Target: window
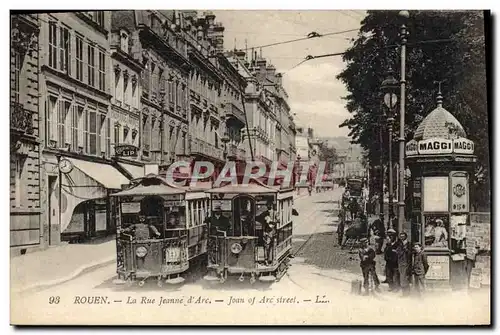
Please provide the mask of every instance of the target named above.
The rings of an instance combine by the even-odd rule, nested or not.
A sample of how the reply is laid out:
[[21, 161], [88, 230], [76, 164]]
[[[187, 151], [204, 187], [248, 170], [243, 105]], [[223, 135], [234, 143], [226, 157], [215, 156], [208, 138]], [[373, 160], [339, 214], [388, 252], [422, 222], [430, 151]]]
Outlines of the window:
[[57, 27], [55, 22], [49, 22], [49, 67], [56, 68], [57, 68]]
[[98, 81], [99, 79], [99, 90], [104, 91], [105, 91], [105, 55], [104, 51], [99, 50], [99, 76]]
[[111, 122], [110, 118], [107, 118], [106, 123], [106, 130], [105, 134], [106, 138], [106, 152], [108, 156], [108, 158], [111, 154]]
[[174, 84], [172, 80], [168, 80], [168, 98], [170, 103], [174, 103], [173, 90], [173, 86]]
[[151, 123], [148, 117], [149, 116], [144, 116], [143, 135], [144, 150], [149, 151], [150, 147], [151, 137]]
[[63, 148], [65, 146], [66, 140], [66, 119], [68, 115], [69, 112], [70, 102], [60, 100], [58, 104], [57, 130], [57, 144], [59, 148]]
[[69, 75], [71, 74], [71, 51], [70, 34], [68, 30], [64, 27], [60, 27], [59, 50], [59, 70], [63, 71]]
[[95, 50], [94, 46], [90, 45], [88, 45], [87, 53], [88, 71], [88, 83], [89, 85], [94, 87], [95, 85]]
[[123, 80], [123, 101], [128, 107], [129, 102], [128, 91], [129, 84], [127, 79], [126, 81], [124, 77]]
[[123, 84], [123, 74], [121, 73], [115, 77], [115, 99], [120, 102], [123, 101], [123, 91], [124, 93]]
[[117, 121], [115, 124], [114, 131], [114, 140], [115, 146], [119, 144], [120, 142], [120, 125]]
[[132, 88], [132, 106], [136, 108], [138, 108], [137, 97], [137, 85], [132, 85], [131, 90]]
[[84, 13], [85, 15], [99, 26], [104, 28], [104, 11], [92, 11]]
[[97, 153], [97, 131], [98, 127], [97, 122], [97, 115], [95, 110], [89, 110], [88, 113], [89, 118], [88, 125], [88, 149], [87, 153], [92, 155], [96, 155]]
[[77, 36], [76, 39], [76, 79], [82, 81], [83, 81], [83, 41], [81, 37]]
[[182, 132], [182, 135], [180, 141], [180, 154], [183, 155], [187, 152], [185, 152], [186, 132]]
[[129, 42], [128, 42], [129, 37], [127, 33], [125, 32], [121, 32], [120, 36], [120, 40], [121, 50], [126, 53], [128, 53], [129, 49], [128, 51]]
[[71, 145], [72, 143], [71, 150], [77, 152], [78, 150], [79, 144], [81, 144], [80, 133], [80, 129], [82, 114], [83, 106], [73, 105], [72, 112], [72, 119], [71, 130], [72, 138]]
[[22, 58], [21, 54], [17, 51], [14, 51], [14, 68], [13, 83], [12, 87], [13, 95], [12, 99], [13, 98], [14, 102], [19, 103], [20, 101], [20, 74], [22, 66]]

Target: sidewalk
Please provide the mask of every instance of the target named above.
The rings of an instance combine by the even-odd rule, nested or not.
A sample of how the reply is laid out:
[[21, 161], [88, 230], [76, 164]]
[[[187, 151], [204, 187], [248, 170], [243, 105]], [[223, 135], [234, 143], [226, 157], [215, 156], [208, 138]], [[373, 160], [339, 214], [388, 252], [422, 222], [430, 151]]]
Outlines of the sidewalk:
[[73, 279], [83, 273], [92, 269], [114, 263], [116, 259], [116, 252], [115, 239], [112, 238], [100, 243], [76, 244], [66, 244], [49, 248], [44, 250], [13, 257], [10, 260], [10, 270], [11, 291], [16, 293], [53, 286]]

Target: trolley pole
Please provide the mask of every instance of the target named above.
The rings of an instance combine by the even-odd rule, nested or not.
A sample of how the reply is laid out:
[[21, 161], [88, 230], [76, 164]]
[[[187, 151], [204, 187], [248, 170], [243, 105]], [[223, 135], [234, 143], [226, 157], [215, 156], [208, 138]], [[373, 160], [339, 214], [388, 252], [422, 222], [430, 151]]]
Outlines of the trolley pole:
[[[400, 38], [401, 36], [401, 77], [400, 84], [401, 82], [400, 105], [400, 126], [399, 149], [399, 180], [401, 181], [399, 184], [399, 195], [398, 204], [399, 208], [398, 223], [398, 231], [403, 232], [405, 217], [405, 187], [404, 182], [405, 164], [405, 91], [406, 81], [405, 76], [406, 64], [406, 54], [407, 32], [404, 22], [401, 26]], [[399, 16], [405, 19], [409, 18], [409, 11], [400, 11]]]

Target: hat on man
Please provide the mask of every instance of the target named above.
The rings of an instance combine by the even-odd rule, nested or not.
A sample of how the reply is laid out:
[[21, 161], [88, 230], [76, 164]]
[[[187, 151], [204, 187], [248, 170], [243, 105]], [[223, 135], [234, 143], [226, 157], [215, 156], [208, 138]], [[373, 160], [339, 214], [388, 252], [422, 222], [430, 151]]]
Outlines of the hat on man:
[[422, 246], [422, 244], [420, 242], [416, 242], [412, 245], [417, 246], [423, 247]]
[[393, 229], [391, 228], [387, 230], [387, 233], [390, 234], [396, 234], [396, 231]]
[[437, 219], [434, 221], [438, 224], [443, 224], [443, 220], [439, 219]]

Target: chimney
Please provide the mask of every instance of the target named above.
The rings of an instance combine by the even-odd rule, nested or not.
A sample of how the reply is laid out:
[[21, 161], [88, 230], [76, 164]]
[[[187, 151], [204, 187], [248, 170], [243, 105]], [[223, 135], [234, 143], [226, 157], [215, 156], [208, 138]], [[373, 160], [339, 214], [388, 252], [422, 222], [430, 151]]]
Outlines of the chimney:
[[239, 60], [243, 63], [245, 63], [246, 60], [245, 59], [246, 53], [243, 51], [239, 50], [234, 53], [237, 59]]
[[210, 27], [214, 25], [215, 18], [216, 16], [212, 13], [214, 12], [209, 11], [207, 12], [204, 13], [204, 14], [206, 21]]
[[281, 73], [277, 73], [275, 76], [276, 80], [276, 84], [280, 86], [282, 86], [282, 75]]
[[267, 74], [267, 78], [273, 82], [275, 82], [276, 73], [276, 69], [273, 65], [269, 64], [266, 69]]
[[224, 53], [224, 33], [225, 27], [219, 22], [210, 25], [207, 31], [208, 36], [207, 36], [212, 42], [215, 48], [215, 53]]

